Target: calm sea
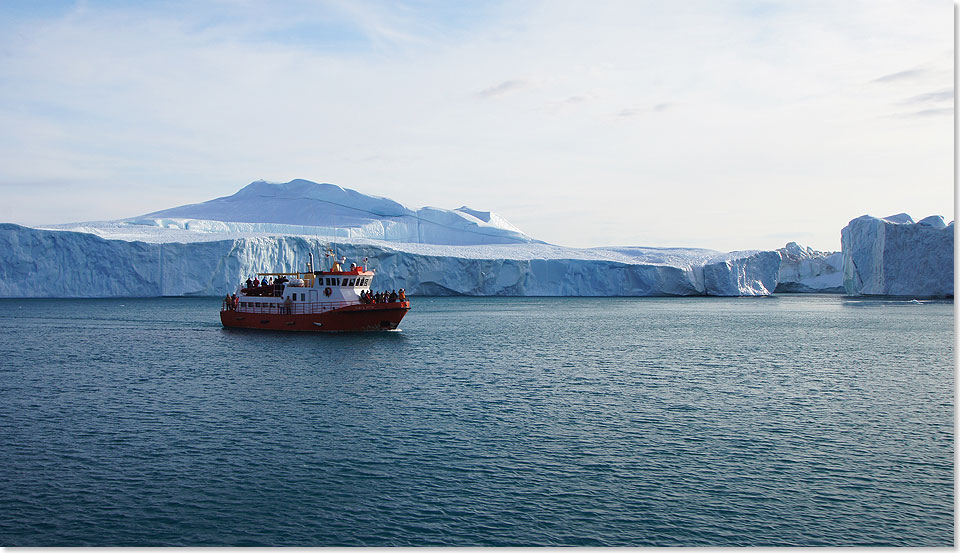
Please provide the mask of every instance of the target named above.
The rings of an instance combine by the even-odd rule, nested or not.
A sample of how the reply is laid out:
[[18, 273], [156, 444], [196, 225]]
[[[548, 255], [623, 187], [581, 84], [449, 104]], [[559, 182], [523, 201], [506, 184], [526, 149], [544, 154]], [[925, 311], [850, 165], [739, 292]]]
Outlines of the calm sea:
[[954, 545], [954, 304], [856, 300], [833, 296], [796, 296], [761, 298], [416, 298], [398, 333], [307, 335], [221, 329], [217, 299], [0, 300], [0, 546], [301, 545], [715, 545]]

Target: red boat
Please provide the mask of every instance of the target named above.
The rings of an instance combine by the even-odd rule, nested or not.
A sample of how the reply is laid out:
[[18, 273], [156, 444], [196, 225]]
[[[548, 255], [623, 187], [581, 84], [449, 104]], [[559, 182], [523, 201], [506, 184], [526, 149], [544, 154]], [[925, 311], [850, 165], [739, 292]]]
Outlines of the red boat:
[[371, 331], [396, 329], [411, 306], [403, 291], [395, 299], [389, 295], [376, 302], [370, 291], [375, 272], [353, 264], [349, 270], [343, 270], [340, 263], [335, 261], [330, 271], [313, 271], [313, 257], [311, 253], [307, 273], [257, 273], [257, 279], [271, 279], [273, 284], [253, 286], [251, 280], [246, 287], [241, 286], [234, 296], [225, 298], [220, 314], [222, 324], [227, 327], [296, 331]]

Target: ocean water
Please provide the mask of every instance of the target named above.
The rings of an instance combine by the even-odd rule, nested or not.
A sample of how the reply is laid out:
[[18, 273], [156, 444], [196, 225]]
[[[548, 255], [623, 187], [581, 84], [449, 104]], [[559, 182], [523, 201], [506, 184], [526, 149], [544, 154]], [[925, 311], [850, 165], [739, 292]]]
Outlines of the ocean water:
[[854, 300], [835, 296], [786, 296], [763, 298], [416, 298], [398, 333], [310, 335], [221, 329], [218, 318], [219, 299], [0, 300], [0, 546], [307, 545], [621, 545], [625, 546], [954, 545], [954, 318], [953, 303]]

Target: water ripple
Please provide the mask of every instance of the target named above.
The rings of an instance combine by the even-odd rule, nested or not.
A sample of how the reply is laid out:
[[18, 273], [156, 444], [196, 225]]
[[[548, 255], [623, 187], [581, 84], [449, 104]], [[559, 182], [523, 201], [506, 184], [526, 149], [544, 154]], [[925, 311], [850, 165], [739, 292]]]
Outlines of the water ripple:
[[222, 330], [215, 322], [219, 299], [0, 300], [0, 476], [6, 496], [0, 515], [0, 546], [264, 546], [538, 546], [764, 546], [871, 545], [948, 546], [953, 544], [954, 353], [952, 303], [858, 302], [827, 296], [784, 296], [761, 302], [734, 299], [498, 298], [419, 298], [399, 333], [307, 335]]

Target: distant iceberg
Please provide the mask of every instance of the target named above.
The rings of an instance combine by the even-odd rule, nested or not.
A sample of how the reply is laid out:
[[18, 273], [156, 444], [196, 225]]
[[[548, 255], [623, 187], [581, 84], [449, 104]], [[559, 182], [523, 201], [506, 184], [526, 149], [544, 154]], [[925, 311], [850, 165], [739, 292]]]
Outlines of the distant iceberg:
[[210, 232], [308, 233], [334, 237], [383, 240], [400, 242], [457, 245], [492, 244], [537, 242], [495, 214], [470, 209], [465, 206], [455, 210], [426, 207], [414, 210], [387, 198], [367, 195], [335, 185], [298, 179], [285, 183], [253, 182], [233, 195], [204, 202], [158, 211], [123, 221], [129, 224]]
[[858, 295], [932, 297], [954, 297], [954, 222], [947, 225], [940, 216], [932, 216], [915, 223], [909, 215], [902, 213], [882, 219], [865, 215], [851, 221], [841, 232], [843, 259], [843, 284], [847, 294]]
[[779, 251], [747, 251], [743, 252], [733, 252], [710, 259], [703, 267], [704, 288], [709, 295], [724, 296], [763, 296], [772, 294], [776, 287], [781, 257]]
[[[451, 210], [431, 207], [412, 209], [387, 198], [366, 195], [350, 189], [298, 179], [285, 183], [253, 182], [233, 195], [120, 220], [31, 227], [0, 224], [0, 297], [209, 296], [234, 292], [238, 283], [258, 272], [303, 271], [310, 252], [319, 257], [329, 246], [356, 263], [366, 257], [378, 274], [377, 285], [386, 288], [405, 287], [410, 294], [437, 295], [600, 296], [758, 296], [781, 292], [841, 292], [843, 284], [840, 253], [820, 252], [792, 243], [773, 251], [717, 252], [709, 249], [636, 247], [567, 248], [536, 240], [494, 213], [463, 207]], [[923, 227], [936, 228], [937, 220], [924, 220]]]
[[[615, 249], [576, 249], [538, 243], [459, 246], [352, 240], [336, 243], [337, 253], [356, 263], [367, 257], [367, 266], [377, 271], [377, 286], [386, 289], [405, 287], [410, 294], [435, 295], [578, 296], [675, 296], [708, 295], [728, 296], [769, 294], [775, 285], [778, 252], [763, 252], [729, 255], [709, 250], [687, 249], [629, 248], [629, 255]], [[311, 251], [317, 257], [332, 243], [315, 237], [286, 235], [248, 236], [221, 240], [152, 242], [105, 239], [90, 233], [34, 229], [11, 224], [0, 224], [0, 297], [79, 297], [214, 296], [234, 292], [239, 283], [258, 272], [305, 270], [304, 263]]]
[[783, 248], [777, 250], [781, 255], [781, 262], [779, 268], [776, 287], [774, 291], [780, 293], [843, 293], [842, 252], [825, 252], [817, 251], [794, 242], [790, 242]]

